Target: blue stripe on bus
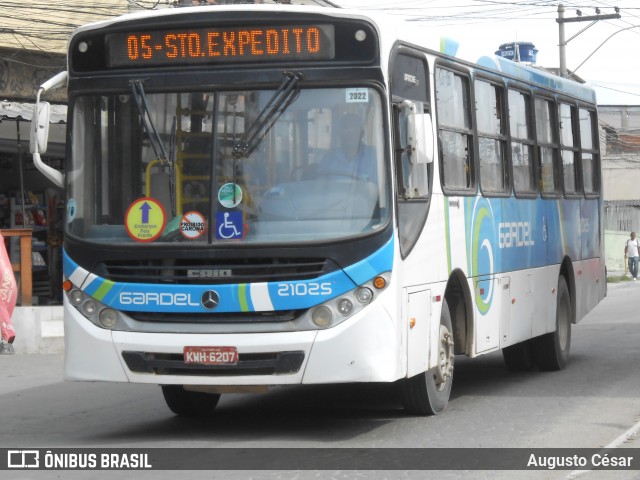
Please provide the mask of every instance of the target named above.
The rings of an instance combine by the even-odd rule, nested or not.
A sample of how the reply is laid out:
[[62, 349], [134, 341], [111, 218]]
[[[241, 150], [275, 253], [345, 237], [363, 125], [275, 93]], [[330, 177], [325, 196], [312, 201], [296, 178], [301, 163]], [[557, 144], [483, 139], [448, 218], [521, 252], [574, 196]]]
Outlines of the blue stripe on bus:
[[344, 269], [347, 274], [353, 280], [356, 285], [360, 285], [370, 280], [381, 273], [392, 270], [393, 266], [394, 252], [394, 243], [392, 238], [385, 245], [368, 257]]
[[468, 276], [475, 277], [560, 263], [565, 255], [574, 261], [600, 256], [599, 221], [599, 200], [527, 199], [470, 197], [464, 200], [465, 208], [465, 221]]
[[499, 56], [482, 56], [475, 63], [483, 67], [495, 70], [526, 82], [530, 82], [540, 86], [559, 91], [576, 97], [587, 102], [596, 104], [596, 95], [594, 90], [582, 84], [554, 75], [541, 71], [518, 62], [513, 61]]
[[[127, 311], [192, 312], [190, 313], [213, 311], [204, 308], [200, 301], [205, 292], [212, 290], [218, 294], [219, 303], [214, 312], [227, 312], [256, 311], [252, 295], [257, 295], [262, 305], [268, 304], [274, 310], [300, 309], [309, 308], [341, 295], [381, 273], [392, 269], [394, 254], [392, 239], [380, 249], [361, 261], [342, 270], [336, 271], [311, 280], [273, 282], [267, 283], [265, 287], [252, 292], [252, 284], [204, 285], [171, 285], [111, 282], [99, 277], [94, 278], [92, 282], [81, 287], [86, 294], [93, 296], [99, 291], [101, 303], [116, 309]], [[65, 276], [81, 273], [86, 278], [87, 272], [79, 266], [63, 250]]]

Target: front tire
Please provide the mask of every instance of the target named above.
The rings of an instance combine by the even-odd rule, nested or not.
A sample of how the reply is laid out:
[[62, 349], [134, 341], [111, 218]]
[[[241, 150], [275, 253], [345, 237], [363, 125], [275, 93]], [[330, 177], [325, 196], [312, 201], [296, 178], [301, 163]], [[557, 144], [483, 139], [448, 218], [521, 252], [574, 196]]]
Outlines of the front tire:
[[454, 347], [453, 332], [450, 311], [446, 299], [443, 304], [440, 323], [438, 348], [439, 346], [438, 364], [435, 368], [406, 379], [402, 379], [399, 383], [400, 395], [405, 409], [408, 413], [418, 415], [436, 415], [445, 410], [449, 400], [453, 380], [454, 364]]
[[220, 394], [214, 394], [199, 392], [185, 390], [182, 385], [161, 385], [163, 395], [166, 403], [170, 410], [177, 415], [188, 417], [201, 417], [211, 415], [217, 405], [220, 398]]
[[543, 335], [532, 340], [533, 352], [535, 360], [541, 370], [550, 371], [562, 370], [567, 366], [569, 356], [571, 339], [572, 307], [570, 294], [564, 276], [560, 276], [558, 283], [557, 296], [556, 325], [556, 331]]

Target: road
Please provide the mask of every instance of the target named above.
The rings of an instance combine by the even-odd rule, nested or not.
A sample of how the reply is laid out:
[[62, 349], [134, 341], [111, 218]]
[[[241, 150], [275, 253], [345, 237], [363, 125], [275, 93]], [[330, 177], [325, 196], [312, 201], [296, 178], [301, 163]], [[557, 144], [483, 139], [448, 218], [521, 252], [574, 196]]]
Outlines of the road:
[[[573, 330], [571, 359], [566, 371], [513, 373], [506, 371], [500, 352], [473, 359], [457, 358], [451, 401], [446, 412], [436, 417], [413, 417], [405, 415], [392, 385], [347, 385], [276, 388], [265, 394], [223, 395], [215, 415], [206, 421], [174, 417], [165, 405], [158, 387], [142, 385], [63, 382], [61, 355], [26, 355], [0, 356], [0, 448], [113, 447], [149, 448], [153, 447], [336, 448], [490, 447], [541, 448], [597, 448], [613, 446], [640, 448], [639, 437], [622, 442], [621, 435], [640, 429], [640, 314], [640, 282], [610, 285], [607, 298]], [[372, 473], [351, 471], [329, 472], [332, 478], [541, 478], [566, 479], [571, 472], [563, 471], [493, 472], [438, 472], [392, 471]], [[228, 472], [223, 478], [326, 478], [321, 472]], [[630, 471], [589, 472], [578, 476], [587, 480], [640, 478], [640, 470]], [[60, 478], [60, 472], [11, 472], [13, 478]], [[99, 478], [115, 472], [67, 472], [62, 478]], [[137, 472], [140, 478], [175, 478], [175, 472]]]

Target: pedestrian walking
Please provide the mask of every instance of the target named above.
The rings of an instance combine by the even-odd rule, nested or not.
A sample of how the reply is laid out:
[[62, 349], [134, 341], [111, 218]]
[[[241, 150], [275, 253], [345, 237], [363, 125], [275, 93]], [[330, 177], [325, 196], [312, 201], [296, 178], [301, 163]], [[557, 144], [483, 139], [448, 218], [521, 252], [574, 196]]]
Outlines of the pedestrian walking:
[[638, 272], [639, 257], [640, 243], [636, 236], [636, 232], [630, 232], [630, 239], [626, 242], [624, 251], [626, 256], [628, 257], [628, 261], [629, 271], [634, 281], [637, 280]]
[[12, 267], [6, 248], [4, 238], [0, 233], [0, 355], [5, 354], [14, 354], [13, 342], [15, 338], [15, 331], [11, 321], [11, 317], [17, 300], [17, 286]]

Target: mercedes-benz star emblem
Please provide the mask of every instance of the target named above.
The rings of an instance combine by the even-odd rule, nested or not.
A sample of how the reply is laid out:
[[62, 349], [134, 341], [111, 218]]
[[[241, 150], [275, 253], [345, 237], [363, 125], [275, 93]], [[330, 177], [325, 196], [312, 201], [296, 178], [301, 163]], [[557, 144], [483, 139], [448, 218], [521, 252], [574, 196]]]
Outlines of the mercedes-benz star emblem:
[[217, 292], [209, 290], [204, 293], [201, 298], [201, 303], [203, 307], [210, 310], [216, 308], [219, 303], [219, 297]]

